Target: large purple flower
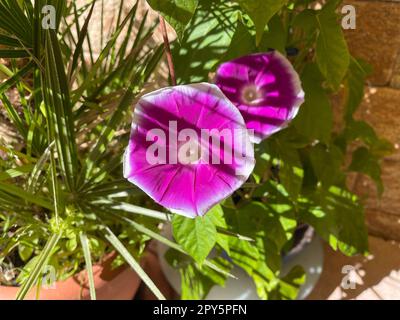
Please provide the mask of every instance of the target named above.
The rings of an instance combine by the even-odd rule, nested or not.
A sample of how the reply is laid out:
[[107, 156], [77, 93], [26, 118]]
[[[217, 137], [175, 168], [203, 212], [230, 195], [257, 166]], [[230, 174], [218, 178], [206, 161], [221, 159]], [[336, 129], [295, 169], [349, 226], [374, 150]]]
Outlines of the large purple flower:
[[254, 167], [254, 150], [243, 118], [238, 110], [225, 96], [216, 85], [205, 83], [165, 88], [143, 96], [135, 107], [130, 141], [124, 157], [124, 177], [144, 191], [158, 203], [176, 213], [190, 217], [202, 216], [223, 199], [229, 196], [247, 180]]
[[224, 63], [218, 68], [216, 78], [216, 83], [227, 97], [239, 108], [246, 122], [247, 128], [254, 130], [253, 142], [259, 143], [264, 139], [276, 132], [286, 127], [288, 124], [296, 115], [300, 106], [304, 101], [304, 95], [298, 75], [288, 60], [278, 52], [274, 52], [254, 54], [246, 56]]

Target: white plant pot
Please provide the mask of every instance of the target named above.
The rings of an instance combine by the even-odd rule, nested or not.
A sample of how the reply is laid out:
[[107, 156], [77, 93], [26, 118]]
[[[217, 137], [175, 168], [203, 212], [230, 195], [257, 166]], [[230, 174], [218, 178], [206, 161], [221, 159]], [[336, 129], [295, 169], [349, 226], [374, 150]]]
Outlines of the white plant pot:
[[[300, 251], [285, 256], [283, 260], [282, 275], [287, 274], [294, 266], [299, 265], [303, 267], [306, 272], [306, 281], [300, 289], [297, 299], [302, 300], [306, 298], [311, 292], [315, 286], [322, 272], [323, 266], [323, 258], [324, 256], [322, 243], [319, 237], [314, 236], [310, 242], [306, 244]], [[207, 296], [206, 300], [257, 300], [259, 299], [252, 279], [241, 269], [235, 266], [231, 271], [238, 279], [228, 278], [224, 287], [214, 286]], [[175, 291], [179, 294], [181, 293], [181, 281], [179, 272], [168, 264], [164, 257], [168, 248], [165, 244], [158, 243], [157, 250], [161, 267], [166, 277]], [[163, 235], [172, 240], [172, 233], [170, 228], [164, 228]]]

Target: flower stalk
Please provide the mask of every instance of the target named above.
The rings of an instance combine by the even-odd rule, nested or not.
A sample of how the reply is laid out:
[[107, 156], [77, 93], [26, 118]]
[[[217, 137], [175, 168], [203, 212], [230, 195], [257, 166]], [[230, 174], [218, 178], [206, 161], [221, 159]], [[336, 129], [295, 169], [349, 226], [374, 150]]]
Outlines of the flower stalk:
[[166, 54], [169, 72], [172, 85], [176, 87], [176, 80], [175, 71], [172, 54], [171, 51], [170, 44], [167, 31], [165, 19], [160, 15], [160, 24], [161, 30], [163, 37], [165, 53]]

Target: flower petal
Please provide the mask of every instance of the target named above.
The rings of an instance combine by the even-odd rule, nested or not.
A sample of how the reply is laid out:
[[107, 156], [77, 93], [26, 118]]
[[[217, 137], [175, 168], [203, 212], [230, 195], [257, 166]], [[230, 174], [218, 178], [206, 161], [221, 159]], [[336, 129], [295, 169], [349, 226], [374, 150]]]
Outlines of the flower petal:
[[224, 63], [218, 68], [216, 78], [216, 83], [227, 97], [239, 108], [246, 122], [247, 128], [254, 130], [253, 142], [258, 143], [272, 134], [285, 128], [292, 119], [296, 116], [300, 106], [304, 101], [304, 93], [302, 89], [299, 77], [290, 62], [282, 55], [275, 51], [273, 52], [254, 54], [246, 56]]
[[[158, 203], [176, 213], [190, 217], [204, 215], [215, 205], [230, 195], [246, 181], [254, 168], [254, 150], [243, 118], [238, 110], [225, 96], [217, 86], [205, 83], [164, 88], [142, 97], [135, 108], [130, 141], [124, 157], [124, 177], [140, 188]], [[182, 161], [180, 157], [183, 146], [194, 146], [201, 151], [188, 163]], [[182, 140], [181, 135], [188, 129], [196, 135], [196, 140]], [[231, 162], [226, 154], [226, 150], [232, 154]], [[149, 158], [149, 154], [154, 156], [155, 160]]]

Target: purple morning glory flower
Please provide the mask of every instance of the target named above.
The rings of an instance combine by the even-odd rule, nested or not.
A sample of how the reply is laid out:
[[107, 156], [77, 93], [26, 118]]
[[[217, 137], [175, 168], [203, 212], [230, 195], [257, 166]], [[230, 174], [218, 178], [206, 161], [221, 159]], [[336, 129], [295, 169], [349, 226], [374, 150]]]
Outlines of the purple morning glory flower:
[[230, 102], [216, 85], [205, 83], [186, 85], [164, 88], [146, 95], [141, 98], [135, 108], [130, 139], [124, 158], [124, 177], [140, 188], [158, 203], [175, 213], [190, 217], [202, 216], [222, 200], [229, 196], [247, 180], [255, 165], [254, 150], [243, 118], [238, 109]]
[[216, 83], [227, 97], [238, 107], [244, 118], [248, 129], [254, 129], [254, 136], [252, 140], [255, 143], [259, 143], [264, 139], [276, 132], [286, 127], [291, 120], [296, 116], [300, 106], [304, 101], [304, 95], [298, 75], [288, 60], [278, 52], [273, 52], [254, 54], [246, 56], [224, 63], [218, 68], [216, 78]]

